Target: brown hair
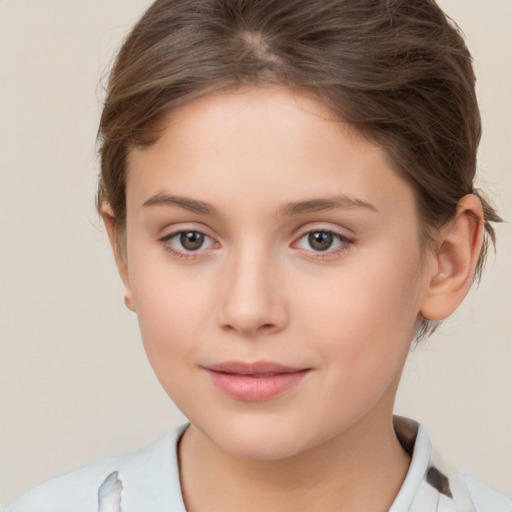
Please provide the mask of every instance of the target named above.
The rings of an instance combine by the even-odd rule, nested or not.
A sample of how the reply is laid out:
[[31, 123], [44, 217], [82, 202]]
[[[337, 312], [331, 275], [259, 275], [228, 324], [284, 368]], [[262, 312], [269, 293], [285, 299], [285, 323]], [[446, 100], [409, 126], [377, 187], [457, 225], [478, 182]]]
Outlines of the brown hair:
[[[126, 221], [125, 180], [127, 153], [131, 148], [152, 145], [158, 138], [155, 126], [169, 110], [208, 92], [244, 84], [265, 85], [278, 84], [314, 93], [342, 120], [352, 125], [359, 133], [384, 148], [395, 170], [410, 182], [417, 197], [422, 240], [431, 240], [433, 233], [455, 215], [458, 199], [469, 193], [476, 193], [482, 199], [486, 234], [475, 275], [480, 276], [489, 242], [495, 243], [495, 234], [491, 223], [502, 220], [473, 185], [476, 168], [476, 155], [481, 133], [481, 122], [475, 91], [475, 79], [471, 58], [459, 30], [432, 0], [231, 0], [156, 0], [130, 33], [120, 50], [110, 75], [99, 131], [101, 170], [97, 201], [99, 209], [106, 202], [112, 208], [118, 229], [123, 230]], [[432, 329], [434, 324], [424, 321], [420, 329], [422, 336]]]

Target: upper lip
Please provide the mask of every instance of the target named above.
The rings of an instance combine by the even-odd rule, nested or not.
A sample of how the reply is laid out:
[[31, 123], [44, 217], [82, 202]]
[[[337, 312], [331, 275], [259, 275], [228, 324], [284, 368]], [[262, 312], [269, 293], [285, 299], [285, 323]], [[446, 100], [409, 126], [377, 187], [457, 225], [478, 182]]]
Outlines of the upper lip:
[[233, 361], [228, 361], [222, 363], [205, 366], [204, 368], [211, 371], [220, 372], [229, 374], [248, 375], [271, 375], [297, 372], [306, 370], [309, 368], [299, 367], [292, 367], [272, 362], [262, 361], [251, 362]]

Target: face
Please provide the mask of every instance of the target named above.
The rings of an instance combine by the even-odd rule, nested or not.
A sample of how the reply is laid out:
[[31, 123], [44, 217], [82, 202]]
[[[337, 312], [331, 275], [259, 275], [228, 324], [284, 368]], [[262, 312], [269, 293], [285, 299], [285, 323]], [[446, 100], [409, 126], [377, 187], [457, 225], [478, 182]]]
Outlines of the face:
[[170, 113], [163, 136], [151, 148], [130, 152], [127, 179], [126, 267], [123, 272], [129, 306], [137, 312], [145, 349], [161, 384], [193, 425], [219, 447], [232, 454], [254, 458], [288, 457], [340, 436], [372, 414], [389, 422], [396, 386], [416, 327], [426, 278], [422, 268], [415, 200], [411, 187], [392, 170], [382, 149], [359, 137], [338, 121], [314, 98], [277, 87], [244, 89], [205, 96]]

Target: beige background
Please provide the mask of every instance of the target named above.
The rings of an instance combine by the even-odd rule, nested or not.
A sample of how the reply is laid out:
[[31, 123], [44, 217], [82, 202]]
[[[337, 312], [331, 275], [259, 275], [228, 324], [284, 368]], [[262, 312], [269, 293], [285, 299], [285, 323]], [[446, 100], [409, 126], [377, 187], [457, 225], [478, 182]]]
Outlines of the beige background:
[[[122, 295], [106, 239], [93, 208], [97, 163], [94, 144], [102, 92], [98, 84], [119, 42], [149, 2], [141, 0], [0, 0], [0, 409], [0, 503], [4, 504], [35, 484], [99, 457], [132, 449], [156, 441], [168, 428], [183, 421], [153, 376], [139, 341], [136, 320], [123, 306]], [[504, 225], [498, 228], [499, 250], [480, 287], [438, 334], [411, 356], [399, 394], [397, 411], [425, 423], [443, 456], [502, 492], [512, 493], [512, 347], [510, 331], [512, 312], [512, 226]], [[475, 58], [485, 133], [480, 155], [481, 184], [489, 191], [506, 219], [512, 219], [512, 0], [442, 0], [441, 5], [462, 25]]]

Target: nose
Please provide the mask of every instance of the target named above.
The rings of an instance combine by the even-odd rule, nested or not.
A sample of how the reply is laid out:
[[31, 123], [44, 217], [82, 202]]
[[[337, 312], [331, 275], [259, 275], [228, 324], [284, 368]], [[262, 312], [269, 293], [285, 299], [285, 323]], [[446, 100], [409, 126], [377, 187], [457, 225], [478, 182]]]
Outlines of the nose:
[[230, 263], [226, 265], [221, 296], [221, 302], [219, 310], [219, 325], [223, 330], [235, 332], [246, 337], [252, 337], [263, 334], [271, 334], [281, 331], [286, 325], [288, 321], [287, 305], [282, 284], [282, 274], [277, 267], [277, 263], [263, 250], [248, 247], [232, 257]]

